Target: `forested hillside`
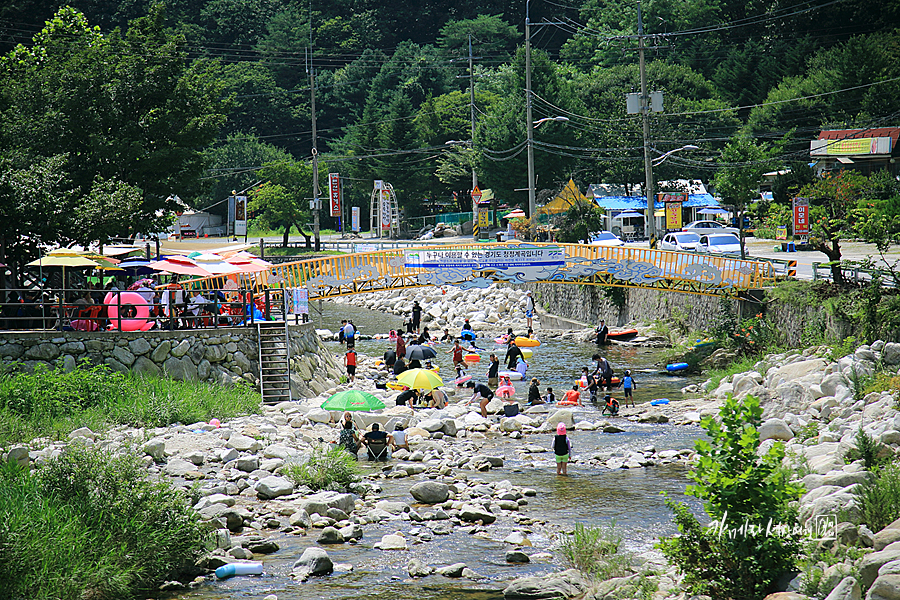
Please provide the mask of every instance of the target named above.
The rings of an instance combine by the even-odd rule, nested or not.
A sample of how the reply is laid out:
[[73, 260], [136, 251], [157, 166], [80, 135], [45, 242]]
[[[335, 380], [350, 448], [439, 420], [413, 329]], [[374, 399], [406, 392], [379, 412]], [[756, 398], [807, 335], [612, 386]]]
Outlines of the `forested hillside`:
[[[258, 169], [269, 162], [268, 176], [289, 163], [296, 172], [280, 175], [298, 185], [310, 179], [311, 121], [310, 68], [315, 75], [318, 148], [325, 172], [341, 172], [350, 203], [366, 207], [373, 179], [390, 181], [409, 215], [429, 211], [425, 200], [446, 199], [453, 190], [469, 190], [473, 166], [481, 184], [512, 204], [528, 202], [525, 160], [525, 5], [486, 0], [352, 1], [233, 0], [150, 2], [143, 0], [75, 0], [67, 11], [43, 0], [13, 0], [0, 5], [0, 37], [3, 53], [0, 92], [0, 196], [34, 243], [62, 227], [62, 239], [93, 239], [123, 227], [149, 229], [172, 193], [200, 208], [264, 179]], [[665, 92], [665, 112], [652, 114], [652, 145], [662, 152], [691, 143], [701, 149], [672, 157], [658, 168], [657, 178], [713, 178], [722, 148], [738, 134], [749, 133], [775, 164], [808, 159], [809, 140], [823, 127], [876, 127], [900, 124], [900, 1], [887, 0], [652, 0], [642, 3], [645, 32], [650, 33], [647, 71], [650, 89]], [[581, 187], [598, 182], [629, 184], [643, 180], [641, 120], [625, 111], [625, 94], [640, 89], [636, 49], [637, 3], [632, 0], [533, 0], [529, 7], [532, 24], [534, 119], [566, 115], [568, 123], [545, 123], [535, 130], [535, 150], [539, 200], [573, 177]], [[475, 136], [472, 144], [469, 78], [474, 82]], [[312, 193], [306, 184], [292, 199], [300, 207]], [[284, 217], [276, 210], [267, 213], [274, 226]], [[469, 72], [469, 40], [475, 68]]]

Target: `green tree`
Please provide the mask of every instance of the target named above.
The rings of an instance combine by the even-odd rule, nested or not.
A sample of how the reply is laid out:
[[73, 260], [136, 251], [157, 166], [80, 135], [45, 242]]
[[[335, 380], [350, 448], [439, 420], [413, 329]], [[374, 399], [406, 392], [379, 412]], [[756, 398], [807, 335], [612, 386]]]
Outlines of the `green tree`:
[[[272, 227], [284, 227], [283, 246], [287, 246], [291, 229], [294, 226], [305, 239], [307, 248], [311, 248], [312, 235], [304, 231], [303, 226], [311, 217], [308, 200], [312, 198], [313, 184], [313, 171], [311, 163], [287, 162], [266, 163], [258, 174], [265, 180], [263, 184], [251, 191], [250, 210], [255, 212]], [[319, 183], [327, 182], [328, 167], [324, 162], [319, 162]]]
[[796, 522], [796, 510], [789, 505], [801, 497], [804, 488], [791, 482], [791, 473], [781, 466], [786, 451], [780, 441], [764, 452], [760, 452], [759, 426], [763, 409], [756, 398], [749, 396], [741, 402], [728, 397], [720, 411], [719, 418], [707, 416], [700, 422], [710, 439], [695, 442], [698, 461], [688, 476], [694, 483], [685, 492], [703, 501], [705, 510], [714, 523], [704, 530], [685, 504], [666, 501], [673, 510], [680, 535], [660, 540], [659, 549], [685, 575], [684, 582], [693, 593], [708, 594], [715, 599], [754, 600], [765, 595], [771, 585], [779, 576], [793, 568], [799, 552], [798, 536], [793, 533]]
[[199, 190], [202, 171], [202, 149], [212, 141], [224, 119], [226, 107], [216, 65], [203, 60], [188, 62], [184, 39], [166, 31], [162, 6], [154, 6], [148, 15], [131, 23], [126, 32], [115, 31], [107, 37], [89, 25], [82, 14], [69, 7], [60, 9], [28, 47], [21, 45], [0, 60], [0, 147], [32, 158], [65, 156], [63, 168], [77, 198], [89, 196], [96, 181], [117, 181], [142, 191], [141, 202], [131, 216], [131, 232], [157, 232], [166, 211], [176, 208], [166, 199], [175, 193], [187, 197]]
[[841, 170], [836, 172], [828, 173], [814, 183], [808, 184], [801, 189], [799, 195], [810, 200], [810, 220], [811, 230], [810, 245], [815, 249], [825, 254], [831, 263], [832, 278], [835, 283], [843, 284], [844, 280], [840, 263], [842, 252], [840, 242], [853, 231], [855, 218], [858, 214], [858, 204], [867, 181], [865, 176], [854, 171]]
[[745, 135], [740, 135], [731, 140], [722, 151], [719, 161], [720, 170], [715, 175], [716, 192], [724, 200], [725, 204], [734, 207], [738, 219], [741, 247], [741, 257], [745, 258], [743, 227], [743, 215], [751, 203], [759, 198], [759, 187], [764, 173], [768, 171], [771, 165], [769, 158], [770, 150], [757, 144], [753, 139]]
[[479, 61], [489, 60], [493, 62], [506, 62], [511, 58], [517, 43], [520, 39], [520, 35], [516, 28], [503, 20], [503, 15], [491, 15], [479, 14], [476, 18], [468, 19], [450, 20], [440, 29], [437, 44], [451, 55], [459, 58], [468, 57], [469, 39], [471, 35], [473, 54], [478, 57]]
[[557, 238], [560, 242], [569, 243], [578, 243], [589, 240], [591, 234], [605, 229], [604, 212], [592, 202], [578, 201], [565, 213], [556, 219], [556, 223], [558, 230]]

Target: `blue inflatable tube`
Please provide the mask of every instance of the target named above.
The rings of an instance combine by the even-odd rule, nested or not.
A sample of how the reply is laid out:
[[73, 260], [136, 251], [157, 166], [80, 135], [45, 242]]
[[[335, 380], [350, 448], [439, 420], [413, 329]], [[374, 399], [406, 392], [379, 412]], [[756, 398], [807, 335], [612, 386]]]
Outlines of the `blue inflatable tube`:
[[676, 372], [684, 370], [689, 368], [689, 364], [685, 362], [681, 362], [679, 363], [675, 363], [666, 365], [666, 370], [669, 372]]

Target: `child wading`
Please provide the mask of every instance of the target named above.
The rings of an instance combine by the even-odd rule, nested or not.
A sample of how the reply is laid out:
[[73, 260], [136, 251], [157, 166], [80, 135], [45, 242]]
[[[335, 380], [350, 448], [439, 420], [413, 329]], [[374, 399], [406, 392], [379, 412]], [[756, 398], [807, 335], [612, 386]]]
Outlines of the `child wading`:
[[557, 426], [557, 434], [554, 439], [553, 447], [557, 466], [557, 475], [567, 475], [567, 464], [570, 458], [571, 450], [571, 444], [569, 439], [566, 434], [566, 425], [560, 422]]
[[631, 374], [630, 370], [625, 370], [623, 379], [624, 401], [626, 408], [630, 399], [632, 407], [636, 406], [633, 399], [633, 391], [636, 387], [636, 385]]

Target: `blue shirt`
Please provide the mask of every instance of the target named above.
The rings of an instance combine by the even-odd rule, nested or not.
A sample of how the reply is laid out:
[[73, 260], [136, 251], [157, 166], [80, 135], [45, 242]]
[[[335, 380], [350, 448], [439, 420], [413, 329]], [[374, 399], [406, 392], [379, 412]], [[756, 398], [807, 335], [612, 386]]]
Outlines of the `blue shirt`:
[[623, 380], [623, 386], [625, 389], [629, 389], [633, 388], [633, 384], [634, 384], [633, 380], [631, 376], [626, 376]]

